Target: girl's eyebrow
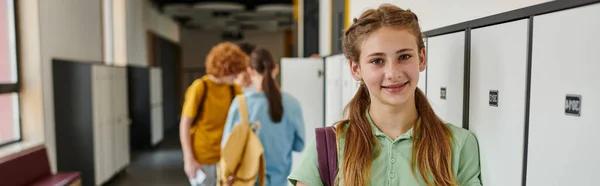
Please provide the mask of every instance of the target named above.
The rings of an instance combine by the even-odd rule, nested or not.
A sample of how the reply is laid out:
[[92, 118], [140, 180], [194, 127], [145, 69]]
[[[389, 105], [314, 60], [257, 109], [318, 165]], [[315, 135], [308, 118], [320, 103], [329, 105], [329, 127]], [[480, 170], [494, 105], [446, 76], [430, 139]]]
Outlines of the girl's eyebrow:
[[[375, 52], [377, 53], [372, 53], [367, 56], [367, 57], [376, 56], [385, 56], [385, 54], [381, 52]], [[401, 49], [395, 52], [398, 53], [396, 54], [410, 51], [414, 50], [411, 48], [403, 48], [405, 49]]]

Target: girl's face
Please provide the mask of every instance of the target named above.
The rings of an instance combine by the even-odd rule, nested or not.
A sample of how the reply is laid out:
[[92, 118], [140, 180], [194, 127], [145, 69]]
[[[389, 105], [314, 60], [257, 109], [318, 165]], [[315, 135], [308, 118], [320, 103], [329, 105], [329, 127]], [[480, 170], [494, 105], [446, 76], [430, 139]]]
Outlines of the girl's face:
[[406, 30], [382, 27], [369, 35], [362, 44], [360, 51], [359, 61], [350, 63], [352, 73], [355, 79], [359, 80], [362, 79], [366, 86], [371, 97], [371, 101], [386, 105], [396, 106], [401, 105], [414, 98], [414, 93], [419, 81], [419, 73], [426, 68], [425, 49], [418, 50], [417, 38]]

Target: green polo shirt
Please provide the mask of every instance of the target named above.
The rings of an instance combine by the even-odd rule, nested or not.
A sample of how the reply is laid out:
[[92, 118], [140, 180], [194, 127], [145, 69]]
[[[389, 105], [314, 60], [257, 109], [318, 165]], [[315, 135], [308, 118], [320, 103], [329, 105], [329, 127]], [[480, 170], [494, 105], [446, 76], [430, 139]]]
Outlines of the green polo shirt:
[[[393, 140], [382, 132], [376, 127], [367, 112], [367, 117], [378, 140], [381, 145], [381, 153], [373, 160], [371, 168], [371, 180], [370, 185], [377, 186], [389, 185], [398, 186], [421, 186], [425, 184], [417, 170], [417, 180], [413, 175], [410, 162], [412, 151], [412, 128], [406, 133], [395, 140]], [[451, 124], [446, 124], [451, 131], [455, 140], [452, 146], [452, 168], [454, 172], [457, 183], [461, 186], [481, 186], [480, 173], [479, 153], [477, 141], [474, 135], [469, 131], [455, 126]], [[318, 157], [316, 147], [316, 140], [312, 140], [305, 150], [300, 165], [291, 174], [288, 178], [294, 186], [298, 180], [310, 186], [323, 186], [318, 169]], [[341, 137], [340, 152], [343, 152], [345, 138]], [[338, 152], [339, 162], [341, 162], [343, 154]], [[432, 177], [429, 181], [433, 181]]]

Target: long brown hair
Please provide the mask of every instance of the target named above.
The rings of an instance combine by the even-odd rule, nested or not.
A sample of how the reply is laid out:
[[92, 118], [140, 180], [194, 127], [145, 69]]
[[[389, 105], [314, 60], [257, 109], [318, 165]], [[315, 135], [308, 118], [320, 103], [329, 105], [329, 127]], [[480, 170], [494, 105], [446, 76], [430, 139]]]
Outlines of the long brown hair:
[[282, 119], [283, 115], [282, 95], [271, 74], [275, 67], [275, 63], [273, 59], [272, 54], [267, 50], [263, 48], [256, 48], [252, 53], [250, 59], [250, 66], [259, 73], [263, 75], [262, 88], [267, 98], [269, 106], [269, 110], [272, 122], [278, 123]]
[[[423, 92], [417, 88], [415, 92], [415, 103], [421, 121], [413, 127], [413, 139], [411, 165], [413, 175], [417, 180], [417, 170], [427, 185], [431, 184], [444, 186], [457, 185], [452, 168], [451, 143], [453, 143], [453, 138], [449, 128], [437, 117]], [[370, 104], [370, 97], [366, 86], [362, 84], [354, 97], [346, 107], [344, 112], [348, 114], [348, 120], [339, 123], [350, 123], [348, 127], [337, 127], [336, 134], [345, 135], [345, 146], [340, 175], [344, 179], [336, 181], [343, 181], [344, 185], [367, 185], [370, 181], [371, 164], [380, 151], [380, 147], [373, 131], [365, 115]], [[423, 39], [417, 16], [409, 10], [404, 10], [393, 5], [384, 4], [376, 9], [370, 9], [364, 12], [346, 31], [343, 38], [343, 48], [345, 57], [355, 63], [359, 63], [361, 45], [366, 37], [373, 32], [383, 27], [399, 29], [405, 29], [415, 37], [420, 52], [424, 47]], [[433, 181], [428, 177], [432, 175]]]

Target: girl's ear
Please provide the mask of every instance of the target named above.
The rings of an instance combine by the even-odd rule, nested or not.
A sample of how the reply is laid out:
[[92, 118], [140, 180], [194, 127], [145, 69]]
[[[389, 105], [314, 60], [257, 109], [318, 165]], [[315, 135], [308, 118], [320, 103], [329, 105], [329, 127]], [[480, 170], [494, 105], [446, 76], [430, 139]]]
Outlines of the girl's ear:
[[349, 60], [349, 62], [351, 73], [353, 77], [356, 81], [358, 81], [360, 80], [362, 76], [360, 70], [360, 64], [359, 66], [358, 62], [353, 61]]
[[427, 60], [426, 49], [424, 48], [422, 48], [419, 53], [419, 68], [420, 72], [423, 72], [426, 68], [427, 64]]
[[272, 74], [273, 78], [276, 78], [279, 72], [279, 64], [275, 64], [273, 70], [272, 69]]

